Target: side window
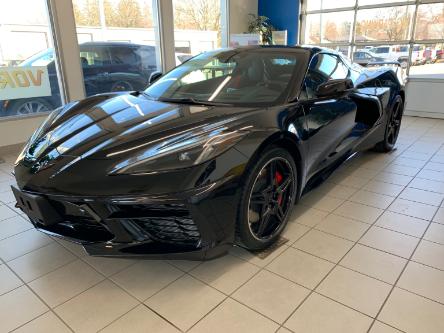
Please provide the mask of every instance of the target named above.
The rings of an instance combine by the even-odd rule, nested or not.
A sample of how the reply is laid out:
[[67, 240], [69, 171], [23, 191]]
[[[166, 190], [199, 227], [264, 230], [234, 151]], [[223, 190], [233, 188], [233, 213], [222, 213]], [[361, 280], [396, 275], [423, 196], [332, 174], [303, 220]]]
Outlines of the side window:
[[82, 67], [89, 67], [96, 66], [94, 67], [106, 65], [110, 63], [110, 61], [108, 53], [105, 48], [99, 47], [97, 48], [81, 48], [80, 52], [80, 56], [82, 65]]
[[138, 48], [135, 52], [140, 59], [142, 66], [143, 69], [150, 69], [152, 66], [154, 70], [156, 66], [156, 59], [155, 48], [150, 46], [143, 46]]
[[113, 64], [117, 64], [121, 65], [124, 64], [129, 65], [133, 65], [137, 63], [138, 61], [137, 55], [135, 53], [132, 48], [128, 47], [112, 47], [110, 48], [111, 56], [111, 63]]
[[303, 88], [301, 94], [301, 99], [310, 99], [316, 97], [316, 90], [318, 86], [330, 80], [335, 79], [346, 79], [349, 73], [348, 67], [342, 62], [342, 60], [335, 55], [322, 53], [315, 56], [310, 63], [308, 71], [305, 79]]

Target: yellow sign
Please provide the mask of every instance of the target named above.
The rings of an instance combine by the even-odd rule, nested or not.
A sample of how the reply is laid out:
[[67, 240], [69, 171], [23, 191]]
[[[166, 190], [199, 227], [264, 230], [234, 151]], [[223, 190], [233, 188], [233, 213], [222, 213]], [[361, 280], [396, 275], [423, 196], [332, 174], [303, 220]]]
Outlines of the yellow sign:
[[47, 67], [43, 66], [29, 66], [25, 67], [0, 67], [0, 100], [7, 100], [23, 98], [27, 98], [47, 96], [51, 96], [51, 89], [49, 80]]

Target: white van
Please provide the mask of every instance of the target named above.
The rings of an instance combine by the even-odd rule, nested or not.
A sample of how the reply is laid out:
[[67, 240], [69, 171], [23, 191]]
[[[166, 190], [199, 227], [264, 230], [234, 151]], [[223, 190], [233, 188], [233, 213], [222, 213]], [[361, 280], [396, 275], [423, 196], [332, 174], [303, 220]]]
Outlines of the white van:
[[[408, 45], [387, 45], [383, 46], [378, 46], [371, 49], [368, 51], [376, 56], [383, 58], [388, 61], [396, 61], [400, 62], [402, 67], [406, 67], [408, 63], [409, 49]], [[425, 63], [424, 53], [425, 47], [422, 45], [414, 45], [412, 54], [411, 61], [413, 65]]]

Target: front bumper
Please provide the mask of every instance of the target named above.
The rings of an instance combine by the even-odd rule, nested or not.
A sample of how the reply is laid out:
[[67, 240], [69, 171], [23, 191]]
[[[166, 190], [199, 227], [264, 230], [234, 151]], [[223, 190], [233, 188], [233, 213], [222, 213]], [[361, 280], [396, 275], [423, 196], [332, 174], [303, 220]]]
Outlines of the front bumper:
[[[224, 254], [233, 243], [238, 199], [238, 185], [234, 177], [229, 177], [224, 180], [184, 192], [154, 196], [84, 197], [53, 195], [26, 192], [15, 189], [18, 206], [25, 211], [37, 229], [48, 234], [81, 244], [90, 255], [105, 256], [163, 258], [200, 260], [213, 258]], [[26, 198], [38, 198], [46, 207], [41, 214], [33, 214], [27, 207]], [[25, 198], [24, 202], [21, 193]]]

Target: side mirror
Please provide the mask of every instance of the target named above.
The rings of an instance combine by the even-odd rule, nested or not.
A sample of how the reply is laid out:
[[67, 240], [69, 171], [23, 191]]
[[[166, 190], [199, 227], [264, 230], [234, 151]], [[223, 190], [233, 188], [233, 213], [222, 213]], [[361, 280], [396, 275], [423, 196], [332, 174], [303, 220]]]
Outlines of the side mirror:
[[336, 79], [334, 80], [330, 80], [318, 86], [316, 90], [316, 96], [319, 97], [327, 97], [340, 95], [345, 93], [351, 89], [353, 88], [353, 84], [352, 80], [348, 79]]
[[151, 85], [153, 83], [163, 75], [162, 72], [156, 71], [152, 73], [151, 74], [149, 78], [149, 82], [148, 80], [149, 85]]

